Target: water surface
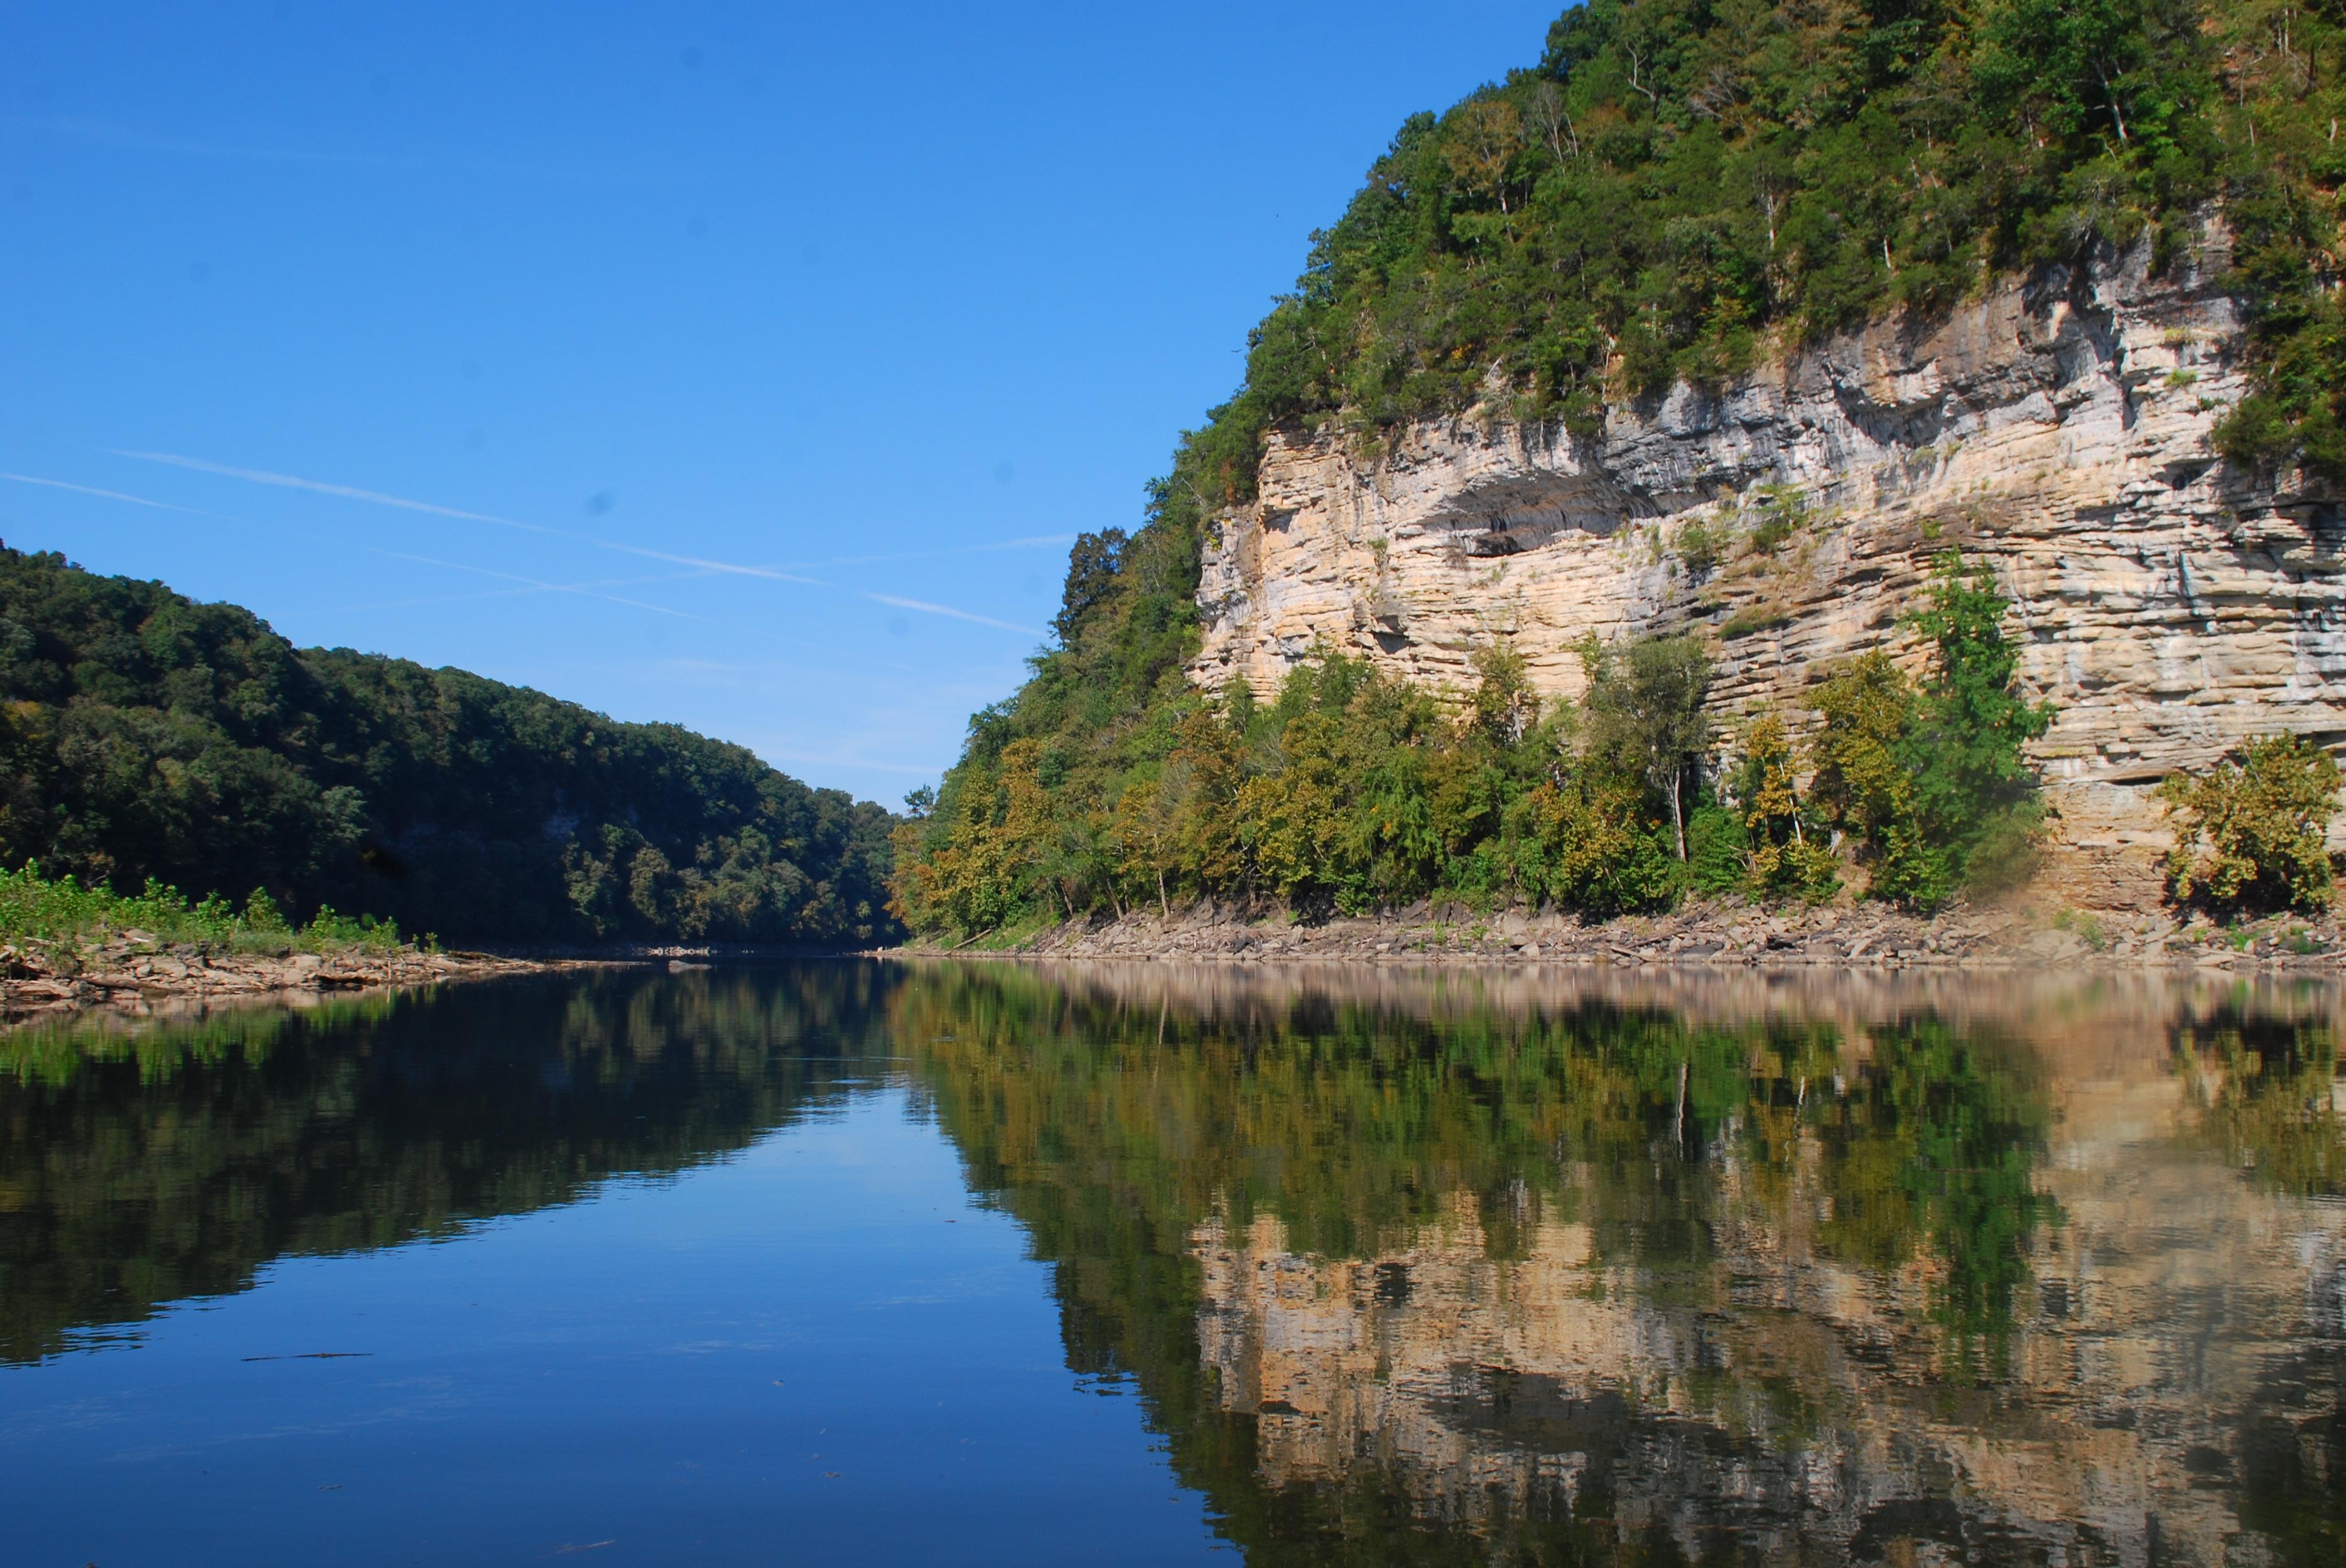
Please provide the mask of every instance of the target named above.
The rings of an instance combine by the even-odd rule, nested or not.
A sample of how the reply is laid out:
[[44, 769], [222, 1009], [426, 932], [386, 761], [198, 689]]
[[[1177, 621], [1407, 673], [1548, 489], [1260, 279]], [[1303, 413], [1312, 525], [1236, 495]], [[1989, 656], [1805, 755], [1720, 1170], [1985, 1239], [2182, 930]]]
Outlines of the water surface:
[[1993, 981], [1771, 985], [1743, 976], [1575, 980], [1136, 966], [1064, 969], [839, 962], [682, 973], [607, 972], [164, 1024], [43, 1024], [0, 1037], [0, 1465], [11, 1478], [7, 1563], [878, 1562], [1647, 1563], [2131, 1563], [2336, 1562], [2346, 1550], [2346, 1112], [2334, 993]]

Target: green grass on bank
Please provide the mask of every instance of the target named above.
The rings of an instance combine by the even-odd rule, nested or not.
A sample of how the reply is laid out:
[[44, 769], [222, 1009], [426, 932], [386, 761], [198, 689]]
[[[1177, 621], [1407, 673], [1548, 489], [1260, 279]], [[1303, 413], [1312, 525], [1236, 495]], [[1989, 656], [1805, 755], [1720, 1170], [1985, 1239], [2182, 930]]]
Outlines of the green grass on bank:
[[[395, 924], [368, 916], [351, 918], [322, 907], [307, 924], [293, 926], [266, 894], [256, 890], [240, 908], [214, 894], [192, 902], [177, 889], [150, 878], [140, 893], [124, 897], [101, 885], [86, 886], [69, 875], [53, 881], [43, 876], [36, 862], [15, 871], [0, 871], [0, 942], [76, 947], [136, 932], [159, 945], [196, 944], [244, 953], [346, 952], [390, 953], [407, 946]], [[436, 949], [436, 939], [427, 935], [423, 945]]]

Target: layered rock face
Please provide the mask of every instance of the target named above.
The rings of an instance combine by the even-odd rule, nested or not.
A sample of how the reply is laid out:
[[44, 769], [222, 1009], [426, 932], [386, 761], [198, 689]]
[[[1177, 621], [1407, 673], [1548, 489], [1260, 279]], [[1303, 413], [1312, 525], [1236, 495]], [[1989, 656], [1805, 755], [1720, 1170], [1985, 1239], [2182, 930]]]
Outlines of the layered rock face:
[[1371, 657], [1414, 681], [1466, 690], [1478, 645], [1511, 642], [1546, 694], [1577, 694], [1577, 640], [1709, 627], [1720, 659], [1714, 707], [1726, 728], [1761, 702], [1800, 723], [1803, 690], [1829, 664], [1878, 647], [1920, 660], [1901, 623], [1944, 550], [1990, 564], [2014, 605], [2025, 685], [2060, 710], [2036, 753], [2046, 779], [2055, 847], [2143, 872], [2167, 840], [2148, 788], [2175, 769], [2204, 765], [2246, 737], [2284, 728], [2346, 743], [2346, 587], [2340, 576], [2346, 514], [2296, 479], [2245, 474], [2216, 457], [2208, 433], [2243, 392], [2241, 307], [2211, 281], [2226, 265], [2221, 231], [2210, 230], [2196, 251], [2153, 276], [2147, 249], [2004, 288], [1922, 330], [1888, 323], [1805, 351], [1712, 394], [1680, 386], [1654, 406], [1614, 410], [1600, 437], [1476, 417], [1411, 428], [1372, 453], [1337, 435], [1273, 437], [1254, 504], [1230, 515], [1207, 550], [1199, 595], [1207, 635], [1191, 677], [1214, 690], [1239, 673], [1266, 692], [1317, 645]]

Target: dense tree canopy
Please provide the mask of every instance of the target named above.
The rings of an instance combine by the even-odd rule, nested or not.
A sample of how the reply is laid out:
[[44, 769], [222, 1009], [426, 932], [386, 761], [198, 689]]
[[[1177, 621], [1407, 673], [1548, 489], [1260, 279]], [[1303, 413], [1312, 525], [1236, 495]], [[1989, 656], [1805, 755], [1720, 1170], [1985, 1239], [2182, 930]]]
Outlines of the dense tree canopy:
[[1782, 342], [1833, 332], [1889, 311], [1942, 311], [1996, 277], [2149, 240], [2161, 265], [2190, 249], [2202, 213], [2219, 208], [2239, 239], [2234, 283], [2258, 307], [2262, 390], [2227, 434], [2238, 451], [2272, 458], [2298, 448], [2333, 472], [2346, 465], [2333, 398], [2342, 378], [2340, 320], [2319, 259], [2338, 244], [2336, 117], [2346, 107], [2339, 7], [2246, 0], [1589, 0], [1555, 23], [1541, 63], [1403, 126], [1340, 220], [1316, 236], [1304, 276], [1252, 334], [1246, 386], [1190, 443], [1202, 484], [1219, 494], [1249, 494], [1264, 431], [1275, 423], [1342, 421], [1359, 431], [1497, 398], [1507, 412], [1592, 429], [1606, 402], [1731, 377]]
[[450, 937], [588, 942], [617, 938], [842, 945], [885, 938], [888, 812], [779, 774], [748, 751], [670, 725], [625, 724], [526, 688], [346, 649], [298, 649], [243, 608], [192, 603], [158, 584], [87, 574], [57, 555], [0, 551], [0, 860], [135, 891], [148, 878], [240, 901], [256, 886], [302, 914], [324, 904]]

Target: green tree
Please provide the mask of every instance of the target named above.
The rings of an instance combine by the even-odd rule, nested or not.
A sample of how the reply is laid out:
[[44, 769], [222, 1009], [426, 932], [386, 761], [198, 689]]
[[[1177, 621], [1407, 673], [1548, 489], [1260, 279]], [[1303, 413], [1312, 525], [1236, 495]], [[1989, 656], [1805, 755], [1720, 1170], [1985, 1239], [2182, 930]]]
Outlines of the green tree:
[[1061, 608], [1054, 617], [1053, 628], [1064, 645], [1076, 636], [1086, 616], [1117, 592], [1121, 558], [1129, 539], [1123, 529], [1110, 528], [1079, 535], [1070, 551]]
[[1530, 852], [1529, 879], [1534, 890], [1567, 908], [1601, 917], [1658, 908], [1668, 903], [1681, 886], [1669, 833], [1649, 813], [1645, 791], [1637, 782], [1601, 769], [1585, 768], [1573, 770], [1559, 781], [1541, 783], [1525, 797], [1517, 811]]
[[1698, 638], [1682, 636], [1636, 640], [1624, 648], [1609, 648], [1590, 638], [1581, 649], [1588, 684], [1584, 704], [1587, 726], [1586, 754], [1592, 765], [1614, 769], [1642, 781], [1664, 804], [1672, 823], [1677, 859], [1686, 861], [1686, 780], [1708, 751], [1711, 731], [1705, 709], [1713, 671], [1711, 657]]
[[1868, 653], [1821, 685], [1813, 701], [1824, 723], [1815, 741], [1812, 796], [1835, 825], [1858, 836], [1865, 848], [1873, 895], [1928, 910], [1962, 891], [2002, 886], [2026, 870], [2041, 820], [2035, 776], [2023, 747], [2046, 731], [2053, 714], [2050, 704], [2030, 704], [2016, 689], [2016, 655], [2000, 628], [2008, 606], [1984, 567], [1967, 574], [1958, 556], [1943, 556], [1925, 607], [1908, 623], [1931, 639], [1933, 658], [1921, 684], [1911, 682], [1883, 653]]
[[2023, 748], [2046, 733], [2055, 712], [2050, 702], [2030, 703], [2020, 692], [2016, 677], [2018, 655], [2002, 629], [2012, 602], [2002, 595], [1984, 563], [1967, 573], [1959, 554], [1941, 555], [1925, 606], [1910, 623], [1933, 644], [1935, 656], [1921, 686], [1905, 750], [1914, 773], [1916, 805], [1927, 832], [1944, 849], [1951, 874], [1959, 885], [1987, 889], [2016, 881], [2031, 865], [2041, 817], [2035, 772]]
[[1511, 644], [1494, 642], [1476, 649], [1472, 661], [1479, 680], [1471, 699], [1472, 721], [1494, 746], [1507, 748], [1521, 744], [1538, 724], [1542, 704], [1531, 683], [1525, 659]]
[[1823, 723], [1812, 743], [1814, 768], [1811, 796], [1834, 826], [1854, 835], [1864, 848], [1873, 896], [1920, 903], [1942, 896], [1950, 881], [1943, 852], [1923, 837], [1916, 806], [1914, 781], [1904, 762], [1916, 703], [1912, 685], [1886, 655], [1875, 650], [1861, 657], [1821, 684], [1811, 702]]
[[1237, 799], [1240, 832], [1251, 860], [1270, 891], [1292, 908], [1323, 908], [1332, 902], [1358, 905], [1365, 892], [1359, 868], [1346, 852], [1347, 785], [1342, 762], [1342, 725], [1335, 716], [1309, 712], [1298, 715], [1285, 725], [1280, 743], [1284, 765], [1277, 771], [1246, 780]]
[[1743, 737], [1743, 754], [1735, 782], [1735, 796], [1741, 809], [1747, 838], [1749, 878], [1753, 888], [1763, 894], [1797, 896], [1815, 903], [1830, 898], [1841, 886], [1833, 857], [1826, 847], [1810, 840], [1806, 822], [1807, 812], [1797, 787], [1796, 755], [1780, 716], [1768, 712], [1753, 721]]
[[1168, 874], [1178, 874], [1181, 855], [1181, 835], [1185, 820], [1192, 814], [1195, 791], [1195, 771], [1184, 759], [1171, 759], [1154, 779], [1132, 782], [1117, 802], [1110, 832], [1111, 846], [1117, 854], [1119, 871], [1130, 881], [1153, 884], [1161, 914], [1169, 919]]

